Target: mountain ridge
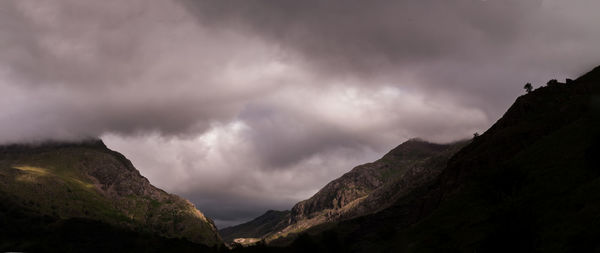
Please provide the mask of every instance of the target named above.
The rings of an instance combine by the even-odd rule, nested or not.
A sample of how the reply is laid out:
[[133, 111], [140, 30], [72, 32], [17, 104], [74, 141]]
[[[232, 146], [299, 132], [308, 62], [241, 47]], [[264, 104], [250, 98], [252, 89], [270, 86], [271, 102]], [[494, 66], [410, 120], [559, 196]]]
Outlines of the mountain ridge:
[[343, 252], [592, 252], [600, 250], [596, 235], [600, 230], [597, 215], [600, 210], [600, 106], [600, 66], [575, 80], [563, 83], [550, 80], [548, 84], [520, 97], [495, 124], [450, 158], [447, 166], [439, 176], [429, 184], [421, 185], [396, 201], [393, 205], [378, 212], [360, 217], [309, 229], [293, 242], [288, 251], [309, 248], [314, 252], [325, 252], [331, 249]]
[[[400, 197], [415, 185], [430, 180], [435, 177], [445, 163], [448, 157], [469, 141], [460, 141], [448, 144], [437, 144], [425, 141], [417, 138], [413, 138], [397, 146], [376, 161], [357, 166], [348, 172], [327, 184], [310, 198], [299, 202], [284, 216], [273, 217], [265, 214], [249, 222], [219, 230], [226, 242], [237, 241], [251, 244], [264, 239], [267, 243], [278, 244], [283, 241], [288, 242], [297, 234], [305, 230], [323, 223], [335, 222], [356, 217], [377, 211], [389, 205], [390, 201]], [[256, 228], [260, 227], [264, 229], [252, 229], [253, 225]]]
[[213, 222], [198, 210], [189, 201], [155, 187], [140, 173], [126, 157], [119, 153], [109, 149], [99, 138], [77, 142], [48, 142], [36, 144], [13, 144], [0, 146], [0, 193], [33, 212], [59, 219], [84, 218], [95, 220], [134, 231], [143, 231], [169, 238], [184, 238], [192, 242], [215, 246], [222, 242]]

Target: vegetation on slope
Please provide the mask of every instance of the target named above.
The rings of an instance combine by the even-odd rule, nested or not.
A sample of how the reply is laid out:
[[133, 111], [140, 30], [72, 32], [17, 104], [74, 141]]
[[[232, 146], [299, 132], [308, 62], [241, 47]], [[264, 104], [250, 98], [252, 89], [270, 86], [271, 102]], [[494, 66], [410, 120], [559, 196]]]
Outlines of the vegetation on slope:
[[119, 153], [107, 149], [101, 141], [87, 141], [89, 142], [67, 144], [51, 143], [36, 145], [12, 145], [0, 147], [0, 195], [24, 209], [30, 210], [40, 215], [61, 219], [81, 218], [99, 221], [110, 225], [146, 233], [151, 233], [171, 238], [183, 238], [187, 240], [212, 246], [222, 243], [214, 224], [185, 199], [167, 193], [151, 185], [146, 178], [142, 177], [129, 161]]
[[10, 199], [0, 196], [0, 235], [0, 251], [12, 252], [16, 251], [23, 252], [133, 252], [221, 252], [216, 248], [210, 248], [204, 245], [193, 243], [185, 239], [165, 238], [152, 233], [139, 232], [105, 223], [97, 220], [82, 218], [72, 218], [64, 219], [46, 215], [41, 215], [36, 211], [23, 208], [19, 203], [15, 203]]

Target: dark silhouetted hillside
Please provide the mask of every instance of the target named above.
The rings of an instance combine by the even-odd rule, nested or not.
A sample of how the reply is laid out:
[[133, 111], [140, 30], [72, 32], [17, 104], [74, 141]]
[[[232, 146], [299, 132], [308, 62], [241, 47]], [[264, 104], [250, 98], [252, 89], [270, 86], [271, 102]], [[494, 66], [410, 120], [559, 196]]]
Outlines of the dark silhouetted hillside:
[[399, 199], [391, 206], [377, 213], [342, 222], [322, 229], [315, 229], [298, 239], [289, 251], [307, 247], [314, 251], [330, 251], [331, 247], [347, 252], [593, 252], [600, 251], [600, 242], [597, 238], [600, 228], [600, 67], [568, 84], [557, 82], [519, 97], [503, 117], [487, 131], [457, 153], [449, 160], [448, 165], [435, 181], [417, 188]]

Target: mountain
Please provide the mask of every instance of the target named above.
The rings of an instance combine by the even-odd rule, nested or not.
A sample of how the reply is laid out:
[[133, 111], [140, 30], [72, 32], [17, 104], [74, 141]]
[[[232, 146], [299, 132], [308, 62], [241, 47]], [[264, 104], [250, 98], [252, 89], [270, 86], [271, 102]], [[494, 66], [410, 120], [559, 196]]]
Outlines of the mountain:
[[465, 145], [465, 141], [448, 144], [436, 144], [417, 139], [412, 139], [395, 148], [375, 162], [361, 165], [354, 168], [339, 178], [330, 182], [309, 199], [299, 202], [288, 212], [269, 212], [247, 223], [219, 230], [226, 242], [234, 241], [244, 244], [251, 244], [263, 239], [272, 244], [285, 244], [293, 239], [295, 235], [316, 225], [344, 220], [372, 213], [384, 209], [415, 187], [431, 180], [437, 176], [445, 165], [449, 157]]
[[[328, 219], [357, 216], [383, 208], [388, 204], [376, 202], [384, 199], [388, 201], [398, 197], [392, 195], [401, 195], [403, 190], [410, 189], [413, 185], [417, 185], [434, 177], [445, 164], [448, 158], [462, 146], [465, 142], [459, 142], [451, 144], [436, 144], [417, 139], [411, 139], [392, 150], [377, 161], [356, 167], [341, 177], [329, 183], [310, 198], [296, 204], [292, 209], [292, 219], [296, 222], [320, 216], [324, 211]], [[364, 202], [374, 203], [364, 206]]]
[[[573, 81], [562, 83], [551, 81], [546, 85], [518, 98], [505, 114], [488, 130], [450, 158], [447, 165], [436, 179], [416, 187], [386, 208], [378, 212], [349, 220], [313, 227], [300, 236], [285, 252], [324, 252], [329, 251], [358, 252], [600, 252], [600, 243], [597, 239], [600, 229], [600, 124], [600, 67]], [[276, 247], [269, 250], [277, 252]]]
[[[229, 238], [244, 236], [254, 242], [264, 239], [267, 243], [233, 250], [240, 252], [596, 252], [600, 251], [600, 158], [600, 66], [577, 79], [563, 83], [552, 80], [545, 86], [519, 97], [503, 116], [486, 132], [470, 141], [444, 145], [430, 143], [415, 139], [402, 144], [375, 162], [359, 166], [328, 184], [310, 199], [300, 202], [289, 211], [271, 211], [251, 222], [226, 229]], [[51, 143], [40, 145], [14, 145], [0, 146], [0, 250], [48, 251], [55, 246], [60, 252], [94, 250], [99, 252], [114, 251], [208, 251], [215, 250], [192, 242], [216, 245], [221, 243], [213, 224], [187, 201], [153, 187], [122, 155], [108, 149], [99, 140], [79, 143]]]
[[245, 238], [238, 241], [236, 243], [247, 244], [255, 243], [261, 239], [266, 237], [275, 231], [280, 231], [289, 225], [290, 211], [281, 211], [269, 210], [264, 214], [246, 223], [222, 229], [219, 232], [225, 242], [234, 242], [235, 239], [240, 238]]
[[[131, 231], [146, 234], [151, 237], [159, 236], [165, 238], [181, 238], [191, 242], [211, 246], [221, 245], [222, 241], [213, 222], [194, 207], [189, 201], [155, 187], [135, 169], [131, 162], [122, 155], [109, 149], [99, 140], [91, 140], [78, 143], [51, 143], [24, 145], [10, 145], [0, 146], [0, 196], [3, 201], [2, 215], [13, 218], [18, 216], [35, 217], [47, 223], [50, 232], [53, 227], [60, 227], [64, 224], [82, 223], [100, 224], [116, 231]], [[25, 235], [28, 228], [19, 228]], [[7, 226], [21, 224], [8, 222]], [[19, 240], [13, 242], [19, 244]]]

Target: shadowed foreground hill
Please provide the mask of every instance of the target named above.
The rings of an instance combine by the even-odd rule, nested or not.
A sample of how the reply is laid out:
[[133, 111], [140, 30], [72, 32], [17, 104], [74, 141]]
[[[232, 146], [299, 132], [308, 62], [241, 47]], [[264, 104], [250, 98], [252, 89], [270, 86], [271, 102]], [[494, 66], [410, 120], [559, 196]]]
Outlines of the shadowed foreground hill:
[[161, 252], [219, 252], [215, 249], [204, 245], [193, 243], [184, 239], [167, 238], [146, 232], [138, 232], [128, 229], [111, 225], [100, 221], [82, 218], [75, 218], [63, 219], [46, 215], [42, 217], [39, 213], [23, 209], [19, 205], [5, 198], [0, 198], [0, 242], [0, 250], [5, 251], [50, 252]]
[[476, 138], [452, 157], [441, 174], [430, 183], [418, 187], [399, 199], [391, 206], [376, 213], [337, 223], [314, 227], [305, 232], [287, 248], [262, 247], [239, 249], [243, 252], [480, 252], [596, 252], [600, 251], [600, 159], [600, 67], [568, 84], [553, 82], [526, 95], [519, 97], [501, 119], [482, 135]]
[[[196, 243], [212, 246], [221, 245], [221, 240], [212, 221], [207, 218], [188, 201], [175, 195], [169, 194], [151, 185], [133, 166], [124, 156], [107, 148], [100, 140], [77, 143], [51, 143], [36, 145], [12, 145], [0, 147], [0, 196], [4, 201], [2, 213], [14, 219], [18, 210], [22, 210], [25, 217], [39, 217], [48, 227], [41, 231], [71, 231], [69, 224], [80, 224], [89, 223], [91, 228], [105, 226], [108, 230], [137, 232], [150, 237], [180, 238]], [[19, 230], [25, 238], [10, 240], [3, 236], [3, 249], [12, 250], [25, 250], [36, 245], [28, 245], [29, 240], [40, 242], [36, 237], [27, 238], [27, 226], [20, 228], [12, 228], [6, 226], [19, 226], [18, 223], [7, 221], [3, 226], [3, 231]], [[55, 238], [57, 234], [40, 235]]]

